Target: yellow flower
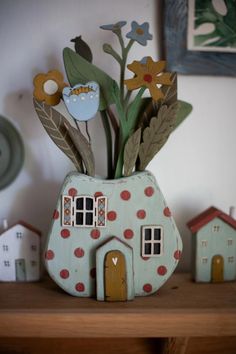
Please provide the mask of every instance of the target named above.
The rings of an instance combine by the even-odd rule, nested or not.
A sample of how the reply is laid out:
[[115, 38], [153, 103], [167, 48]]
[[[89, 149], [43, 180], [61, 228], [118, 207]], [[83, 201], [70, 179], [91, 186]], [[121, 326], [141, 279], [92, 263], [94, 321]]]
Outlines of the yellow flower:
[[151, 57], [147, 57], [146, 63], [144, 64], [138, 61], [135, 61], [127, 66], [129, 70], [130, 70], [136, 75], [134, 78], [125, 80], [124, 82], [128, 90], [134, 90], [144, 86], [149, 89], [152, 98], [156, 101], [165, 97], [160, 88], [160, 85], [172, 85], [171, 78], [171, 74], [161, 72], [165, 69], [166, 61], [160, 61], [154, 62]]
[[59, 103], [62, 96], [62, 92], [63, 88], [68, 85], [63, 81], [63, 76], [60, 72], [56, 70], [51, 70], [53, 71], [50, 71], [46, 74], [41, 73], [39, 74], [34, 77], [33, 83], [35, 87], [33, 94], [34, 97], [39, 101], [44, 101], [48, 105], [54, 106], [58, 104]]

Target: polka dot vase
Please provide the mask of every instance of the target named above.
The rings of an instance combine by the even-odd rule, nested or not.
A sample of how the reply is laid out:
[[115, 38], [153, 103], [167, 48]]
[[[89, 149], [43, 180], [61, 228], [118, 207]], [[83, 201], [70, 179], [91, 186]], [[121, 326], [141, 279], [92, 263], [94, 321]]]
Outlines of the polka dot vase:
[[180, 259], [182, 248], [182, 242], [170, 210], [165, 201], [155, 178], [149, 171], [132, 174], [132, 176], [114, 180], [104, 180], [73, 172], [66, 177], [59, 196], [56, 207], [53, 213], [52, 222], [45, 249], [45, 261], [48, 272], [55, 282], [69, 294], [79, 297], [92, 297], [102, 301], [123, 301], [132, 300], [136, 296], [145, 296], [155, 293], [166, 281], [172, 274]]

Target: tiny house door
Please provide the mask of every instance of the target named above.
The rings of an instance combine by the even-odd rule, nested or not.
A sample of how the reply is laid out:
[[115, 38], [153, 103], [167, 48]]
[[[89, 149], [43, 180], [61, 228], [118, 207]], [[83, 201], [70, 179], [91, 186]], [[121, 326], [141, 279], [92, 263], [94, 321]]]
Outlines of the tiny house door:
[[16, 281], [26, 281], [26, 271], [25, 260], [23, 259], [16, 259], [15, 262], [16, 277]]
[[120, 251], [115, 250], [107, 253], [105, 259], [105, 267], [104, 271], [105, 285], [105, 301], [127, 301], [127, 287], [126, 268], [126, 264], [124, 254]]
[[218, 282], [223, 282], [224, 280], [224, 260], [222, 256], [220, 255], [215, 255], [212, 259], [212, 281], [213, 283]]

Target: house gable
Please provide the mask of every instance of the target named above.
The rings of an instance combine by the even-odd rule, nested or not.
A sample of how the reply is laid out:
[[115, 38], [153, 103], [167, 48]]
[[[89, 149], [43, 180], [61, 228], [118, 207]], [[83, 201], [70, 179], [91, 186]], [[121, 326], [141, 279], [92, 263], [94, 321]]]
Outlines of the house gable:
[[230, 216], [218, 209], [214, 207], [210, 207], [202, 213], [197, 216], [188, 222], [187, 225], [193, 234], [194, 234], [199, 230], [206, 225], [212, 220], [216, 218], [219, 218], [236, 230], [236, 220], [234, 219]]

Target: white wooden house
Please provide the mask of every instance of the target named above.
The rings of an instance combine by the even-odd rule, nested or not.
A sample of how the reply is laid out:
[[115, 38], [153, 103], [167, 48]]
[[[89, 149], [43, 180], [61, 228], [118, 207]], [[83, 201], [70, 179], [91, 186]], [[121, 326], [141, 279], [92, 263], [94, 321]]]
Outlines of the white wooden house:
[[0, 281], [37, 281], [40, 277], [40, 239], [41, 233], [32, 226], [20, 220], [19, 222], [3, 231], [0, 235]]

